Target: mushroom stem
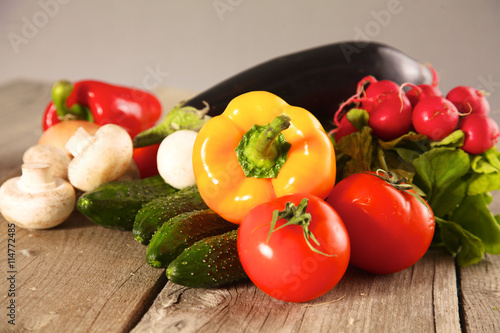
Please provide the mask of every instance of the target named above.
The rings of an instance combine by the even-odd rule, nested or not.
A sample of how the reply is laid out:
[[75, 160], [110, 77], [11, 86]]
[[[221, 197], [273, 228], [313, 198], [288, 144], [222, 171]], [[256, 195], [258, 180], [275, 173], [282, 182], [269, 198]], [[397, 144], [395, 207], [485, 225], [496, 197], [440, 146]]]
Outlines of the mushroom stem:
[[56, 180], [53, 176], [50, 169], [51, 165], [47, 163], [28, 163], [22, 165], [22, 175], [19, 181], [19, 186], [26, 192], [31, 193], [35, 193], [44, 192], [48, 190], [53, 189], [57, 187]]
[[51, 174], [55, 177], [66, 179], [68, 178], [68, 166], [71, 160], [70, 156], [66, 150], [57, 146], [37, 144], [27, 149], [23, 155], [22, 159], [24, 164], [33, 163], [46, 163], [50, 164]]
[[66, 150], [67, 150], [74, 156], [76, 156], [80, 154], [83, 150], [90, 142], [92, 140], [93, 136], [86, 131], [83, 127], [78, 127], [73, 136], [70, 137], [67, 142], [65, 146]]

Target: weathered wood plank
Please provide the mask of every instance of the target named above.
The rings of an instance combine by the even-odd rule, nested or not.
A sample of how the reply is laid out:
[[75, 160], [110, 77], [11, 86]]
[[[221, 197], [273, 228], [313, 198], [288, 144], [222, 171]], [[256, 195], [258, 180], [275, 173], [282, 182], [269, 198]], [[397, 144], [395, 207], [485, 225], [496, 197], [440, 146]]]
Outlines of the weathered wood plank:
[[5, 171], [11, 169], [19, 169], [22, 161], [22, 153], [29, 147], [37, 142], [42, 130], [41, 125], [41, 121], [44, 110], [50, 98], [50, 84], [45, 82], [33, 82], [20, 80], [8, 83], [0, 86], [0, 104], [1, 108], [0, 113], [0, 170]]
[[431, 251], [413, 267], [402, 272], [390, 275], [375, 275], [350, 267], [341, 282], [328, 294], [311, 302], [300, 304], [287, 303], [273, 299], [264, 294], [249, 282], [218, 289], [190, 289], [168, 282], [148, 312], [134, 329], [134, 333], [155, 331], [168, 332], [347, 332], [460, 332], [455, 271], [453, 259], [448, 255], [438, 251]]
[[[1, 254], [0, 259], [4, 267], [4, 277], [7, 270], [7, 251], [9, 238], [15, 239], [14, 268], [8, 270], [16, 272], [6, 274], [15, 276], [14, 282], [15, 296], [7, 297], [5, 291], [10, 290], [10, 281], [4, 278], [0, 280], [0, 290], [4, 291], [3, 309], [13, 298], [17, 309], [15, 331], [58, 332], [126, 332], [140, 317], [166, 282], [165, 274], [148, 266], [145, 261], [145, 248], [134, 240], [130, 232], [125, 232], [98, 227], [76, 212], [60, 226], [49, 230], [32, 231], [16, 228], [14, 236], [9, 237], [7, 232], [8, 224], [2, 217], [0, 221], [2, 228], [0, 242]], [[8, 328], [7, 319], [0, 321], [0, 327]]]
[[450, 254], [445, 252], [434, 251], [434, 258], [435, 272], [433, 276], [433, 310], [435, 321], [435, 331], [439, 333], [456, 332], [461, 332], [459, 316], [460, 308], [459, 308], [457, 284], [456, 269]]
[[459, 276], [461, 288], [461, 293], [460, 300], [463, 308], [462, 313], [462, 321], [466, 332], [500, 332], [500, 256], [486, 255], [485, 259], [479, 263], [468, 267], [459, 269]]

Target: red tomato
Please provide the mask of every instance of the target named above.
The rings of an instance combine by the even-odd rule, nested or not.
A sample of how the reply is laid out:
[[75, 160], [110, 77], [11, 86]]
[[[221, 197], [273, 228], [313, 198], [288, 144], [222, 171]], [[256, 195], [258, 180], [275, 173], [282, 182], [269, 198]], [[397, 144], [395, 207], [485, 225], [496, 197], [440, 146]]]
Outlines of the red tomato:
[[139, 148], [134, 148], [133, 156], [133, 160], [135, 161], [139, 168], [141, 178], [145, 178], [153, 176], [158, 175], [157, 162], [157, 153], [160, 144], [155, 144], [153, 145], [147, 146]]
[[[239, 228], [237, 244], [240, 260], [245, 271], [253, 283], [261, 290], [272, 297], [289, 302], [304, 302], [317, 298], [332, 289], [342, 278], [347, 268], [349, 260], [350, 246], [348, 235], [342, 221], [334, 209], [323, 200], [310, 194], [294, 194], [281, 197], [258, 206], [251, 210], [243, 220]], [[310, 248], [305, 238], [303, 226], [297, 225], [288, 225], [278, 229], [288, 221], [284, 217], [277, 220], [274, 230], [269, 236], [274, 210], [283, 211], [287, 203], [291, 201], [298, 209], [303, 198], [308, 198], [306, 211], [311, 216], [308, 228], [320, 245], [315, 244], [311, 236], [309, 241], [312, 246], [323, 254], [315, 252]]]
[[338, 183], [332, 191], [327, 201], [338, 213], [346, 226], [351, 242], [351, 264], [369, 272], [380, 274], [387, 274], [397, 272], [412, 266], [423, 256], [429, 247], [433, 237], [435, 228], [434, 216], [429, 206], [405, 191], [397, 189], [385, 180], [373, 174], [359, 173], [347, 177]]

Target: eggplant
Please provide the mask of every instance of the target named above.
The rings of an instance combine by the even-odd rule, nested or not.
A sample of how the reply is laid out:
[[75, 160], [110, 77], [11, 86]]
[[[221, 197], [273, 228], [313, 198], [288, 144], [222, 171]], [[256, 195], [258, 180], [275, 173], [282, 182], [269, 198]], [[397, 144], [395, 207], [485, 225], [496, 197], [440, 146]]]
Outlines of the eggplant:
[[[398, 50], [387, 45], [375, 42], [363, 42], [349, 41], [321, 46], [278, 57], [257, 65], [241, 72], [221, 82], [185, 101], [180, 105], [202, 109], [208, 104], [208, 116], [216, 116], [221, 114], [232, 99], [246, 92], [258, 90], [268, 91], [277, 95], [283, 99], [289, 104], [302, 107], [313, 113], [327, 130], [334, 128], [333, 118], [340, 104], [345, 101], [355, 93], [359, 80], [370, 74], [379, 80], [391, 80], [399, 84], [409, 82], [416, 85], [425, 83], [430, 84], [432, 80], [432, 74], [428, 67]], [[138, 138], [142, 140], [146, 132]]]

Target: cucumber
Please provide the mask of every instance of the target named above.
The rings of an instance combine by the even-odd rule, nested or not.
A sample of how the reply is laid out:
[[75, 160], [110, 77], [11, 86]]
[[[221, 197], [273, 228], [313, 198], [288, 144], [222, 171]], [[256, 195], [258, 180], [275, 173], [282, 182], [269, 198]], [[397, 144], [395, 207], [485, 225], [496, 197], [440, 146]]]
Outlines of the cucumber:
[[104, 184], [93, 190], [85, 193], [81, 195], [77, 202], [76, 208], [80, 212], [94, 223], [104, 227], [125, 230], [132, 230], [133, 224], [137, 213], [144, 204], [158, 197], [165, 196], [172, 194], [178, 190], [169, 185], [158, 175], [151, 177], [135, 180], [114, 181]]
[[209, 288], [218, 287], [226, 284], [243, 280], [248, 278], [240, 262], [237, 250], [237, 229], [223, 234], [202, 239], [184, 250], [177, 258], [170, 263], [166, 270], [167, 277], [174, 283], [194, 288]]
[[207, 209], [205, 210], [198, 210], [184, 213], [170, 219], [161, 226], [152, 237], [147, 250], [147, 261], [152, 267], [159, 268], [165, 268], [187, 247], [204, 238], [221, 234], [236, 229], [237, 225], [229, 222], [225, 220], [212, 210]]
[[142, 206], [136, 215], [132, 230], [134, 238], [143, 245], [148, 245], [154, 233], [168, 220], [182, 213], [196, 210], [209, 209], [201, 197], [196, 186], [196, 185], [182, 189], [168, 196], [161, 197], [154, 199]]

